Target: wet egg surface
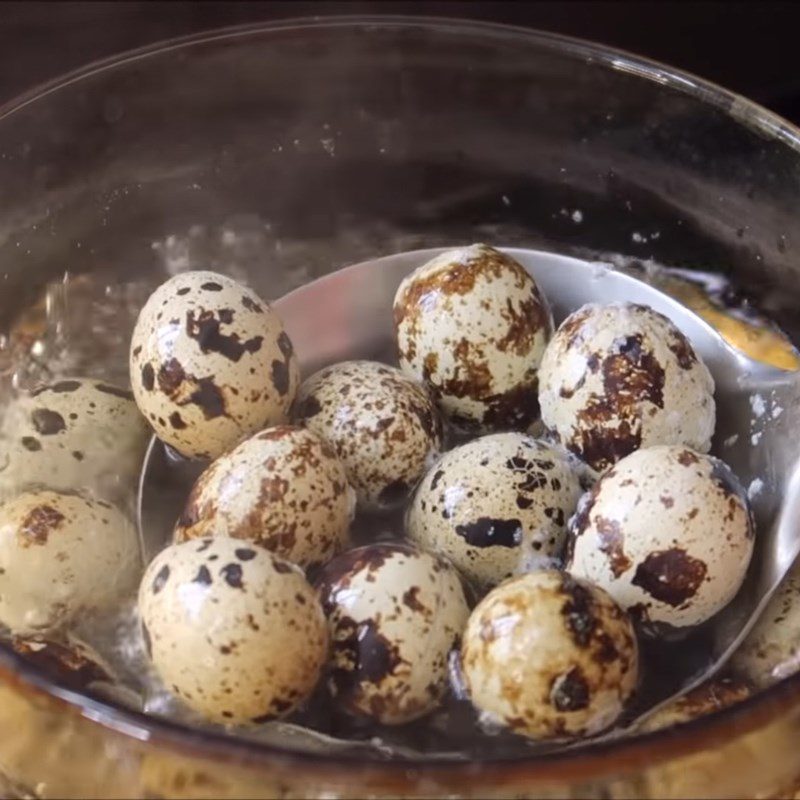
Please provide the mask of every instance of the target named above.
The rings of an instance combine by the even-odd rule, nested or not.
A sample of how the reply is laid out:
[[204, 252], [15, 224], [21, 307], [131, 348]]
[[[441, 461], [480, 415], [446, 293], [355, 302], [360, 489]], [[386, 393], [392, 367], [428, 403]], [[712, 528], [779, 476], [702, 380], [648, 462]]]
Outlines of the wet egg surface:
[[543, 570], [516, 577], [498, 586], [481, 601], [469, 618], [461, 650], [463, 676], [468, 695], [488, 720], [535, 739], [561, 739], [596, 733], [609, 727], [618, 718], [636, 686], [638, 674], [638, 649], [632, 625], [624, 611], [602, 590], [559, 571]]
[[88, 499], [79, 495], [42, 490], [23, 493], [0, 507], [0, 622], [19, 635], [51, 631], [81, 613], [109, 606], [134, 588], [141, 570], [138, 540], [134, 528], [118, 510], [105, 501]]
[[285, 422], [299, 382], [299, 373], [293, 346], [275, 312], [252, 291], [225, 276], [211, 272], [193, 271], [179, 274], [160, 286], [150, 297], [139, 315], [132, 337], [130, 359], [131, 381], [137, 404], [159, 438], [185, 457], [214, 459], [252, 433], [270, 425]]
[[429, 388], [452, 423], [464, 431], [473, 432], [529, 428], [539, 417], [537, 370], [552, 329], [552, 319], [548, 304], [530, 274], [511, 257], [483, 244], [449, 251], [424, 264], [401, 282], [394, 300], [395, 335], [402, 369]]
[[5, 450], [6, 464], [0, 473], [0, 495], [11, 496], [17, 490], [39, 484], [55, 490], [80, 490], [112, 500], [130, 494], [136, 487], [148, 436], [147, 426], [138, 411], [131, 392], [125, 388], [90, 379], [66, 378], [14, 399], [6, 410], [3, 420], [1, 450]]
[[513, 575], [541, 566], [552, 566], [561, 556], [566, 534], [566, 523], [574, 511], [581, 492], [578, 479], [564, 456], [549, 445], [523, 433], [501, 433], [481, 437], [448, 452], [429, 470], [412, 499], [407, 518], [408, 536], [423, 547], [446, 555], [477, 587], [488, 588]]
[[175, 541], [214, 535], [225, 535], [252, 541], [303, 567], [321, 564], [346, 547], [355, 506], [354, 492], [348, 485], [344, 467], [329, 444], [311, 431], [289, 426], [278, 426], [258, 433], [215, 461], [201, 476], [193, 487], [175, 531]]
[[350, 482], [362, 507], [371, 510], [390, 509], [401, 505], [433, 459], [439, 455], [442, 445], [442, 425], [433, 401], [423, 388], [394, 368], [372, 361], [349, 361], [325, 368], [305, 381], [299, 391], [294, 413], [295, 419], [329, 442], [344, 465]]
[[575, 575], [595, 582], [644, 623], [663, 623], [678, 628], [702, 623], [730, 602], [742, 584], [754, 548], [754, 527], [746, 494], [733, 473], [719, 459], [679, 446], [660, 446], [637, 451], [615, 464], [582, 500], [578, 512], [573, 520], [567, 568]]
[[317, 682], [327, 654], [328, 632], [320, 602], [299, 568], [259, 546], [221, 535], [212, 539], [193, 540], [169, 546], [155, 558], [144, 575], [138, 596], [144, 637], [152, 662], [166, 687], [191, 708], [209, 720], [222, 723], [254, 724], [287, 714], [308, 697]]
[[715, 424], [714, 384], [710, 373], [682, 332], [668, 319], [647, 306], [628, 303], [615, 303], [607, 305], [588, 304], [572, 314], [561, 324], [544, 354], [540, 369], [540, 399], [543, 423], [556, 439], [598, 472], [639, 448], [663, 444], [684, 444], [703, 453], [709, 450]]
[[380, 723], [394, 725], [405, 723], [425, 715], [438, 706], [447, 690], [447, 662], [449, 653], [459, 640], [469, 612], [465, 595], [457, 571], [445, 560], [406, 544], [378, 543], [349, 551], [327, 564], [315, 582], [331, 627], [332, 649], [329, 683], [334, 699], [349, 712], [367, 716]]

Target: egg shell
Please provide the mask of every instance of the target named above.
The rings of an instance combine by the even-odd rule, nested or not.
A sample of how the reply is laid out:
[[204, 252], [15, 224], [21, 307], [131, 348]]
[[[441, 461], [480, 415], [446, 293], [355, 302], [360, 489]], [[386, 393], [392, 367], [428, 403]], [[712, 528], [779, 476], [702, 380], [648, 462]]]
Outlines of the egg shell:
[[285, 422], [299, 382], [298, 365], [291, 342], [275, 312], [252, 291], [225, 276], [204, 270], [181, 273], [160, 286], [150, 297], [139, 315], [132, 337], [130, 361], [131, 381], [137, 404], [160, 439], [188, 458], [215, 458], [252, 434], [268, 426]]
[[212, 721], [223, 723], [255, 724], [290, 713], [312, 693], [326, 659], [328, 646], [327, 624], [316, 594], [297, 567], [254, 544], [223, 536], [177, 543], [163, 550], [148, 567], [139, 589], [139, 607], [145, 644], [154, 666], [165, 685], [190, 708]]
[[349, 540], [349, 526], [355, 510], [355, 496], [347, 481], [344, 467], [328, 444], [310, 430], [289, 426], [277, 426], [258, 433], [215, 461], [200, 477], [193, 487], [175, 531], [175, 541], [215, 535], [224, 535], [252, 541], [303, 567], [321, 564], [346, 548]]
[[562, 553], [566, 535], [566, 523], [575, 510], [581, 491], [579, 481], [564, 455], [551, 446], [526, 434], [509, 432], [483, 436], [448, 452], [428, 471], [415, 493], [407, 515], [406, 527], [409, 538], [425, 548], [445, 554], [476, 587], [491, 587], [508, 577], [541, 566], [552, 566]]
[[800, 671], [800, 562], [797, 562], [782, 582], [755, 625], [734, 655], [731, 662], [732, 668], [746, 677], [758, 688], [764, 688]]
[[637, 731], [644, 733], [669, 728], [718, 711], [747, 699], [752, 693], [752, 689], [746, 681], [731, 675], [711, 679], [685, 695], [667, 704], [645, 719], [642, 724], [637, 726]]
[[588, 304], [570, 315], [556, 331], [543, 357], [539, 372], [542, 421], [556, 439], [599, 472], [639, 448], [658, 445], [683, 444], [701, 452], [709, 451], [715, 425], [714, 383], [712, 376], [684, 334], [666, 317], [646, 306], [629, 303], [614, 303], [607, 305]]
[[0, 506], [0, 621], [20, 636], [51, 631], [83, 612], [107, 607], [135, 588], [141, 569], [138, 539], [134, 528], [118, 510], [105, 501], [88, 499], [76, 494], [64, 494], [45, 490], [24, 493]]
[[23, 638], [15, 637], [11, 642], [13, 650], [55, 680], [62, 686], [83, 692], [98, 682], [109, 683], [117, 680], [113, 670], [94, 649], [82, 641], [71, 638], [67, 641], [49, 640], [37, 638]]
[[710, 618], [733, 599], [744, 579], [753, 549], [755, 531], [746, 494], [729, 468], [719, 460], [681, 446], [660, 446], [636, 451], [607, 471], [583, 500], [571, 524], [570, 551], [567, 567], [574, 575], [594, 581], [645, 624], [662, 623], [675, 628], [696, 625]]
[[631, 621], [621, 608], [601, 589], [557, 570], [541, 570], [508, 580], [488, 594], [472, 612], [465, 631], [461, 651], [461, 667], [466, 692], [487, 721], [498, 723], [517, 733], [536, 739], [557, 739], [596, 734], [614, 724], [638, 683], [638, 649]]
[[306, 380], [300, 387], [294, 413], [295, 419], [326, 440], [333, 448], [345, 467], [350, 485], [355, 489], [359, 505], [368, 510], [392, 509], [402, 503], [433, 460], [439, 455], [442, 445], [442, 425], [435, 404], [424, 389], [395, 368], [371, 361], [348, 361], [324, 368]]
[[548, 305], [530, 274], [511, 257], [482, 243], [445, 252], [420, 267], [401, 282], [394, 300], [394, 324], [401, 369], [426, 384], [453, 425], [462, 431], [473, 432], [515, 429], [528, 430], [539, 418], [537, 370], [552, 330], [552, 316]]
[[343, 553], [323, 568], [316, 582], [331, 629], [332, 649], [329, 686], [338, 703], [350, 713], [367, 716], [385, 725], [403, 724], [427, 714], [439, 705], [447, 689], [447, 662], [449, 652], [456, 646], [469, 614], [469, 608], [458, 573], [446, 560], [406, 544], [396, 543], [375, 543]]
[[27, 488], [42, 486], [55, 490], [78, 490], [112, 500], [121, 499], [136, 489], [148, 438], [148, 429], [129, 390], [96, 380], [81, 378], [65, 378], [32, 392], [18, 395], [9, 405], [4, 416], [0, 438], [0, 496], [8, 498]]

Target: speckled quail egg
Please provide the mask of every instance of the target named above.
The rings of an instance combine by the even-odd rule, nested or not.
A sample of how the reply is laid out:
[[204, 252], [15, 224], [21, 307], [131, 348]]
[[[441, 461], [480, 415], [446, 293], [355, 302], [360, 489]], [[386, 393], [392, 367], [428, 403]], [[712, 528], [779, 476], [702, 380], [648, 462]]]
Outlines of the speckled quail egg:
[[252, 291], [223, 275], [205, 271], [190, 271], [171, 278], [153, 293], [140, 313], [132, 336], [130, 361], [131, 381], [137, 404], [161, 440], [187, 458], [215, 458], [251, 434], [267, 426], [285, 421], [299, 381], [298, 365], [291, 342], [275, 312]]
[[465, 629], [461, 650], [461, 667], [465, 691], [486, 722], [499, 723], [515, 732], [536, 739], [559, 739], [599, 733], [615, 722], [636, 687], [638, 675], [638, 649], [631, 621], [622, 609], [601, 589], [557, 570], [543, 570], [510, 579], [489, 593], [474, 610]]
[[447, 656], [457, 644], [470, 611], [458, 573], [446, 560], [406, 544], [394, 543], [376, 543], [345, 552], [324, 567], [316, 581], [331, 628], [332, 647], [329, 686], [338, 703], [350, 713], [367, 716], [386, 725], [402, 724], [422, 716], [436, 708], [447, 690]]
[[800, 671], [800, 562], [797, 562], [784, 579], [757, 622], [732, 658], [731, 666], [754, 683], [756, 687], [763, 688]]
[[554, 437], [598, 472], [639, 448], [657, 445], [683, 444], [701, 452], [708, 452], [715, 425], [714, 383], [710, 373], [682, 332], [666, 317], [646, 306], [627, 303], [616, 303], [608, 305], [586, 305], [568, 317], [557, 330], [543, 357], [539, 373], [542, 420]]
[[620, 461], [599, 480], [588, 495], [583, 498], [571, 523], [568, 570], [603, 587], [614, 599], [644, 623], [662, 623], [677, 628], [699, 624], [715, 614], [731, 601], [742, 584], [753, 551], [754, 527], [745, 491], [729, 468], [719, 460], [681, 446], [659, 446], [639, 450]]
[[146, 648], [163, 683], [189, 707], [210, 720], [222, 723], [257, 723], [289, 713], [309, 696], [318, 680], [328, 649], [327, 625], [319, 600], [299, 568], [257, 545], [229, 537], [222, 536], [171, 544], [150, 563], [139, 589], [139, 606]]
[[302, 567], [320, 564], [346, 548], [355, 505], [354, 493], [347, 483], [344, 467], [330, 446], [312, 431], [290, 426], [277, 426], [258, 433], [215, 461], [195, 483], [175, 531], [176, 541], [212, 535], [224, 535], [250, 540]]
[[134, 528], [118, 510], [103, 500], [92, 500], [76, 494], [64, 494], [44, 490], [24, 493], [0, 506], [0, 621], [16, 634], [25, 635], [52, 630], [82, 612], [106, 607], [135, 587], [141, 568], [138, 539]]
[[93, 648], [80, 640], [71, 638], [66, 641], [49, 640], [38, 638], [17, 638], [11, 641], [13, 650], [64, 686], [79, 691], [86, 689], [99, 682], [108, 683], [118, 680], [113, 670]]
[[454, 426], [467, 432], [519, 429], [528, 429], [539, 418], [537, 371], [552, 330], [552, 316], [548, 305], [530, 274], [511, 257], [482, 243], [445, 252], [420, 267], [401, 282], [394, 300], [395, 335], [402, 369], [427, 385]]
[[709, 680], [687, 694], [668, 703], [649, 716], [637, 727], [637, 732], [650, 732], [675, 726], [723, 709], [747, 699], [753, 693], [750, 684], [735, 675], [726, 675]]
[[506, 432], [481, 437], [448, 452], [430, 469], [415, 492], [406, 520], [408, 536], [423, 547], [444, 554], [478, 587], [489, 587], [512, 575], [540, 566], [551, 566], [561, 555], [566, 535], [566, 523], [574, 511], [581, 493], [579, 481], [564, 455], [549, 445], [523, 433]]
[[295, 408], [295, 418], [330, 443], [345, 466], [349, 483], [355, 490], [359, 504], [364, 508], [374, 510], [392, 508], [402, 503], [432, 461], [439, 455], [442, 445], [442, 425], [434, 403], [424, 389], [394, 368], [371, 361], [350, 361], [327, 367], [308, 378], [300, 387]]
[[40, 485], [56, 490], [83, 490], [101, 497], [117, 498], [135, 489], [148, 437], [147, 427], [137, 408], [131, 391], [95, 380], [76, 378], [61, 380], [30, 393], [19, 395], [9, 405], [4, 416], [0, 441], [0, 495], [8, 497], [25, 488]]

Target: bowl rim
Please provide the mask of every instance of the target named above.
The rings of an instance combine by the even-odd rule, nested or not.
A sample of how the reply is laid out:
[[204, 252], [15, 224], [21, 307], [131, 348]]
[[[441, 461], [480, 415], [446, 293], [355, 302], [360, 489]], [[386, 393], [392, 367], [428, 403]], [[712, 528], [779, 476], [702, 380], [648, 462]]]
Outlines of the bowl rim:
[[[642, 768], [728, 742], [775, 720], [800, 698], [800, 673], [790, 676], [729, 707], [672, 727], [626, 738], [591, 741], [545, 755], [483, 758], [469, 761], [400, 757], [382, 761], [351, 753], [311, 753], [192, 727], [166, 718], [151, 715], [61, 686], [5, 643], [0, 643], [0, 681], [30, 696], [45, 694], [68, 710], [123, 735], [151, 744], [164, 744], [188, 752], [256, 767], [268, 761], [290, 767], [328, 767], [331, 774], [358, 764], [361, 774], [408, 779], [410, 775], [475, 779], [477, 767], [482, 778], [563, 780], [566, 765], [572, 775], [596, 778], [627, 769]], [[800, 129], [773, 112], [740, 95], [693, 74], [626, 51], [579, 38], [521, 26], [443, 16], [380, 14], [360, 15], [346, 14], [297, 17], [218, 28], [160, 41], [100, 59], [38, 85], [0, 104], [0, 121], [58, 91], [103, 72], [190, 47], [278, 33], [337, 28], [422, 28], [452, 34], [474, 34], [523, 41], [625, 72], [691, 96], [724, 112], [735, 122], [800, 152]]]

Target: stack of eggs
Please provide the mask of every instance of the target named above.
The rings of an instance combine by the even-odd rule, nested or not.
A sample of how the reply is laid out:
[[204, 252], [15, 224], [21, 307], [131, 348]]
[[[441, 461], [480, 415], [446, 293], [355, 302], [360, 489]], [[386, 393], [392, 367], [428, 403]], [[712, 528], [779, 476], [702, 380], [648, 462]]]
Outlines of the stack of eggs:
[[[716, 420], [712, 377], [686, 338], [667, 318], [647, 307], [622, 303], [580, 308], [554, 330], [549, 305], [530, 275], [511, 256], [477, 245], [442, 254], [406, 277], [395, 294], [394, 325], [400, 368], [363, 360], [334, 364], [300, 382], [292, 344], [269, 305], [228, 279], [208, 273], [185, 273], [161, 287], [143, 309], [132, 343], [132, 380], [138, 405], [161, 439], [186, 457], [213, 459], [190, 493], [170, 544], [149, 566], [140, 588], [140, 608], [149, 652], [164, 682], [189, 706], [215, 721], [245, 724], [288, 714], [306, 702], [321, 679], [340, 709], [384, 725], [404, 724], [437, 709], [448, 690], [450, 651], [458, 651], [461, 689], [485, 718], [533, 739], [559, 739], [595, 734], [616, 722], [639, 683], [638, 637], [691, 628], [713, 616], [733, 598], [743, 580], [753, 547], [753, 527], [745, 493], [726, 466], [708, 454]], [[394, 539], [352, 548], [349, 529], [357, 509], [369, 518], [404, 507], [404, 529]]]
[[0, 441], [0, 623], [18, 638], [20, 647], [36, 646], [37, 642], [86, 613], [112, 608], [135, 587], [141, 573], [140, 548], [128, 511], [147, 441], [147, 426], [141, 418], [131, 393], [123, 388], [87, 378], [67, 378], [16, 397], [5, 410]]
[[[515, 259], [483, 244], [443, 253], [405, 278], [394, 297], [394, 327], [400, 368], [365, 360], [334, 364], [301, 381], [292, 343], [274, 311], [250, 290], [214, 272], [184, 272], [160, 287], [142, 309], [131, 344], [131, 378], [136, 404], [159, 438], [180, 455], [210, 462], [188, 497], [171, 542], [147, 567], [139, 588], [139, 607], [147, 650], [165, 686], [197, 713], [222, 724], [252, 724], [289, 714], [307, 703], [319, 683], [343, 712], [384, 725], [401, 725], [435, 711], [450, 690], [451, 663], [458, 662], [459, 688], [484, 718], [531, 739], [564, 739], [596, 734], [616, 723], [640, 682], [638, 638], [691, 630], [730, 603], [742, 583], [753, 549], [754, 528], [745, 493], [727, 466], [708, 454], [716, 420], [711, 374], [680, 330], [652, 308], [624, 303], [584, 306], [554, 328], [549, 304], [528, 272]], [[27, 557], [38, 552], [30, 498], [4, 507], [0, 546]], [[401, 509], [405, 520], [393, 539], [352, 547], [351, 528], [356, 513], [377, 528], [383, 515]], [[0, 583], [0, 619], [10, 625], [9, 593]]]

